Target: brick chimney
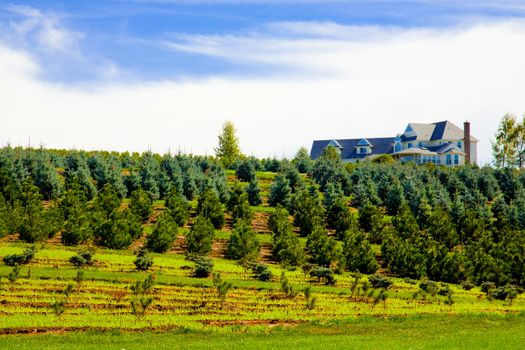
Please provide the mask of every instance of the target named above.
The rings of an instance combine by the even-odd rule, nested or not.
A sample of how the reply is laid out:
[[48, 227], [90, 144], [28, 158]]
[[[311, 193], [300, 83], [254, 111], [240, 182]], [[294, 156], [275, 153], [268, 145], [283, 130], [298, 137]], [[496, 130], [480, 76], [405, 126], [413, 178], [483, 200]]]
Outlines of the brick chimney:
[[470, 127], [470, 122], [466, 121], [464, 123], [464, 144], [465, 160], [465, 164], [470, 164], [471, 160], [471, 148]]

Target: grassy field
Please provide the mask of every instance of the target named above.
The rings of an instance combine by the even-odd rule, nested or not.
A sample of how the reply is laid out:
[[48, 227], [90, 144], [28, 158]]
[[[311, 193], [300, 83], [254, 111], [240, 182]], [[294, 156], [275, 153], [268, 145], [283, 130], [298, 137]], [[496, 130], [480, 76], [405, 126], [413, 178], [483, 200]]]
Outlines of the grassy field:
[[[311, 281], [301, 270], [285, 272], [297, 291], [310, 284], [317, 302], [313, 310], [307, 309], [303, 293], [294, 298], [287, 298], [280, 289], [281, 266], [271, 264], [274, 280], [267, 282], [257, 281], [236, 262], [214, 257], [215, 270], [221, 272], [223, 278], [232, 282], [234, 286], [223, 303], [218, 297], [210, 279], [192, 278], [192, 263], [181, 254], [154, 254], [154, 266], [151, 272], [157, 276], [152, 292], [155, 301], [142, 318], [131, 313], [131, 284], [146, 277], [148, 273], [136, 271], [133, 264], [134, 256], [131, 251], [97, 250], [95, 266], [85, 269], [85, 280], [80, 283], [74, 281], [77, 271], [67, 260], [76, 253], [75, 249], [49, 243], [37, 252], [34, 260], [22, 269], [14, 283], [2, 278], [0, 304], [0, 348], [63, 348], [71, 344], [75, 348], [141, 348], [134, 344], [155, 342], [157, 348], [203, 348], [210, 347], [253, 348], [282, 347], [286, 344], [302, 347], [342, 348], [349, 345], [370, 348], [440, 347], [477, 348], [480, 343], [496, 348], [499, 343], [513, 349], [524, 342], [525, 296], [520, 296], [512, 303], [486, 300], [478, 288], [468, 291], [452, 284], [454, 305], [447, 305], [443, 296], [412, 297], [419, 287], [414, 282], [396, 278], [385, 303], [373, 306], [373, 297], [351, 294], [350, 285], [353, 280], [350, 274], [339, 275], [335, 286], [327, 286]], [[74, 286], [62, 315], [57, 316], [52, 306], [56, 301], [64, 299], [63, 291], [70, 283]], [[20, 252], [28, 245], [3, 241], [0, 246], [0, 256]], [[6, 276], [13, 268], [1, 265], [0, 275]], [[38, 336], [20, 335], [26, 333], [46, 333]]]

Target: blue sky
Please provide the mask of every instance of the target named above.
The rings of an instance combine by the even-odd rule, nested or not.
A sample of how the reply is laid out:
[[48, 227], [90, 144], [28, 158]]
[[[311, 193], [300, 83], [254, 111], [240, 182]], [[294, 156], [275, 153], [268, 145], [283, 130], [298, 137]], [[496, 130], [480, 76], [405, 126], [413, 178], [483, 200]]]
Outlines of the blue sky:
[[[198, 153], [211, 153], [221, 124], [228, 118], [237, 125], [245, 153], [261, 156], [291, 156], [301, 146], [309, 147], [312, 139], [389, 136], [402, 131], [407, 122], [430, 122], [448, 119], [458, 124], [469, 118], [481, 143], [480, 160], [490, 162], [490, 141], [500, 118], [506, 111], [521, 115], [525, 111], [520, 82], [525, 78], [523, 41], [525, 37], [525, 3], [521, 1], [448, 1], [418, 0], [408, 1], [224, 0], [48, 1], [0, 1], [0, 92], [5, 92], [6, 101], [0, 105], [0, 115], [5, 123], [0, 133], [0, 142], [22, 144], [30, 137], [49, 147], [164, 151], [178, 149]], [[64, 124], [69, 127], [67, 134], [62, 132]]]
[[[173, 48], [169, 43], [187, 43], [187, 37], [202, 36], [295, 36], [293, 34], [270, 29], [271, 25], [277, 23], [331, 23], [346, 25], [412, 28], [445, 28], [479, 20], [495, 20], [503, 18], [522, 18], [525, 14], [525, 3], [518, 1], [425, 1], [421, 0], [405, 1], [385, 0], [373, 1], [273, 1], [269, 0], [237, 1], [162, 0], [124, 1], [41, 1], [7, 2], [0, 9], [0, 22], [4, 41], [12, 47], [29, 51], [47, 68], [41, 75], [45, 80], [78, 82], [103, 79], [106, 75], [104, 67], [118, 68], [120, 74], [110, 77], [114, 79], [176, 79], [187, 76], [232, 75], [252, 75], [294, 73], [290, 67], [280, 67], [278, 63], [245, 62]], [[36, 16], [47, 17], [55, 28], [71, 35], [69, 39], [82, 56], [67, 55], [61, 50], [50, 50], [47, 46], [39, 44], [38, 32], [41, 28], [21, 32], [16, 28], [22, 23], [31, 21]]]

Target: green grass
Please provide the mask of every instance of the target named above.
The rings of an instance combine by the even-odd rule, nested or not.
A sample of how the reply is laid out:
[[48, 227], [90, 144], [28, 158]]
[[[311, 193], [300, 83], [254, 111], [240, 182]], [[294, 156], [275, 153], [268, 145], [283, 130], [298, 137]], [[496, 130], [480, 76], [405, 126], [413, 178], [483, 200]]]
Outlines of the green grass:
[[313, 323], [290, 327], [279, 326], [272, 329], [256, 327], [240, 327], [217, 331], [193, 331], [183, 328], [166, 332], [147, 332], [139, 333], [114, 331], [106, 332], [90, 331], [61, 334], [25, 335], [14, 335], [0, 336], [0, 348], [5, 349], [143, 349], [265, 349], [297, 348], [306, 349], [498, 349], [521, 349], [525, 343], [525, 318], [522, 314], [510, 316], [426, 316], [403, 318], [369, 318], [346, 320], [329, 323]]

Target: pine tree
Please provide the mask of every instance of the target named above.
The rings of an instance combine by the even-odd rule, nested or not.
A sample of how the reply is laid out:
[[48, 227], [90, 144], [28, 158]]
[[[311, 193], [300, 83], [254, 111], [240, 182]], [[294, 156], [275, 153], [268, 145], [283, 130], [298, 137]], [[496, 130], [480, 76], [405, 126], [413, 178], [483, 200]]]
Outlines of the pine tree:
[[174, 220], [169, 214], [163, 213], [158, 219], [151, 233], [147, 237], [146, 243], [145, 245], [148, 250], [159, 253], [163, 253], [169, 250], [173, 245], [177, 237], [178, 229], [177, 223]]
[[248, 196], [248, 200], [251, 206], [258, 206], [262, 204], [262, 199], [260, 193], [260, 189], [258, 185], [258, 182], [256, 178], [253, 178], [249, 183], [247, 187], [246, 188], [246, 192]]
[[260, 249], [260, 244], [254, 231], [249, 225], [242, 221], [240, 221], [234, 228], [227, 245], [226, 254], [226, 258], [234, 260], [255, 261], [258, 257]]
[[191, 229], [186, 235], [186, 251], [188, 255], [195, 255], [202, 256], [206, 255], [211, 252], [212, 246], [213, 241], [215, 236], [215, 230], [213, 225], [209, 219], [200, 215], [196, 217]]
[[206, 190], [199, 198], [198, 202], [197, 213], [200, 215], [202, 215], [210, 220], [216, 229], [220, 229], [224, 226], [225, 222], [224, 214], [223, 210], [222, 205], [217, 196], [212, 190]]
[[133, 192], [130, 197], [130, 208], [133, 214], [139, 217], [143, 221], [147, 220], [151, 215], [153, 211], [153, 204], [152, 200], [149, 196], [143, 189], [139, 188], [139, 189]]
[[291, 196], [291, 189], [288, 180], [282, 174], [278, 174], [275, 178], [270, 188], [269, 201], [270, 206], [274, 207], [280, 204], [287, 208], [290, 206]]
[[293, 162], [299, 172], [304, 174], [308, 173], [312, 170], [313, 166], [313, 162], [306, 148], [302, 146], [296, 154], [295, 157], [292, 162]]

